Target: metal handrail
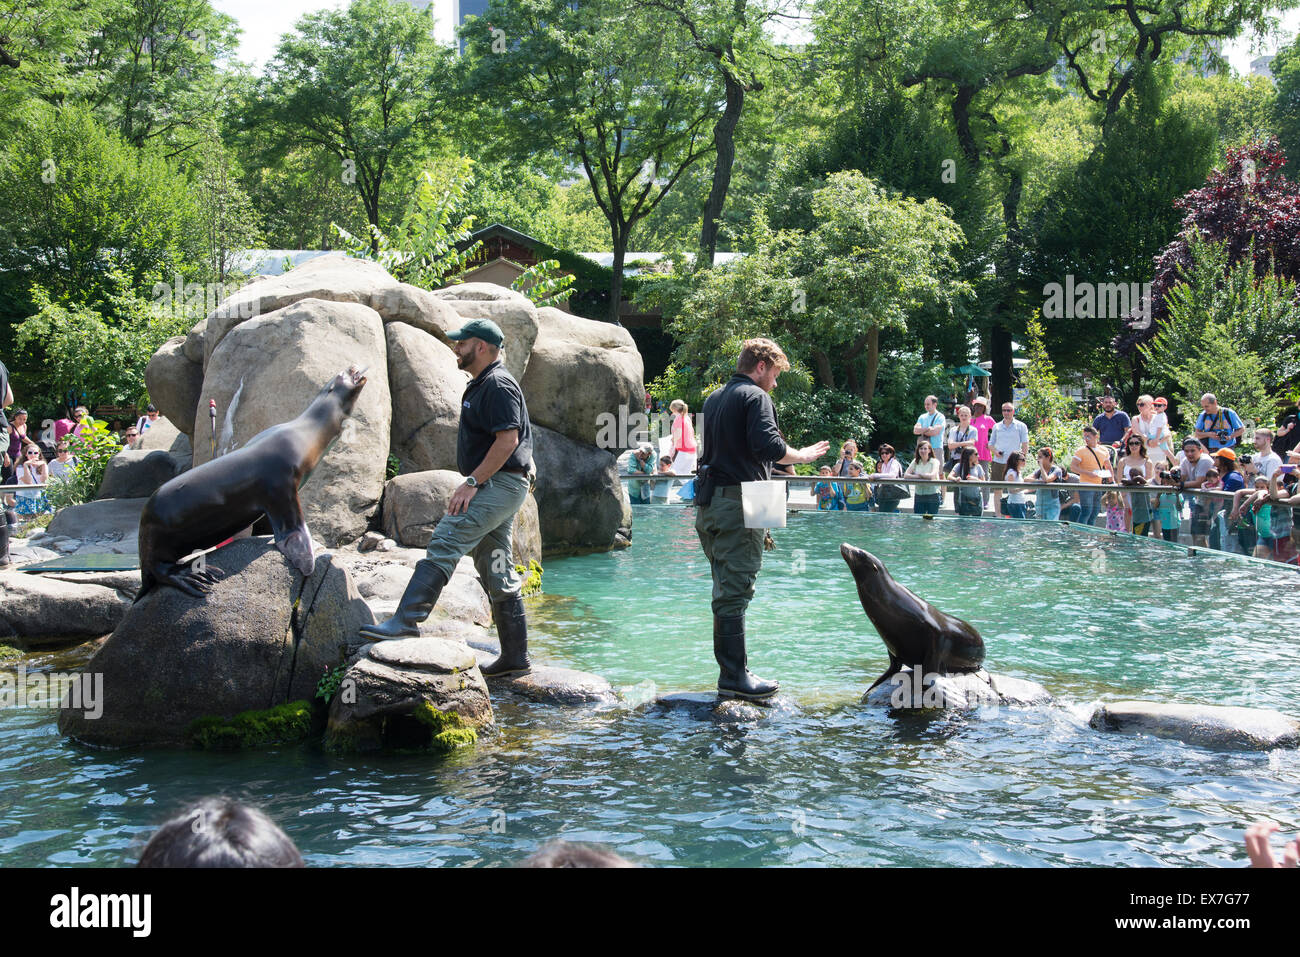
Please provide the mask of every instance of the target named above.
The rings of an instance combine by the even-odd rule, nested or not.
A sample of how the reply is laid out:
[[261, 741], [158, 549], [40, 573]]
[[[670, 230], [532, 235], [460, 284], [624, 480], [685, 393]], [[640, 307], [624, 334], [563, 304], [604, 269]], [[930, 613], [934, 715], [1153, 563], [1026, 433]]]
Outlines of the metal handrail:
[[[948, 487], [959, 485], [993, 489], [1064, 490], [1177, 493], [1231, 501], [1236, 492], [1162, 485], [1131, 486], [1115, 483], [1051, 482], [1013, 482], [971, 479], [926, 479], [914, 477], [867, 477], [786, 475], [775, 473], [770, 478], [775, 481], [815, 483], [822, 480], [844, 483], [930, 485]], [[696, 472], [671, 474], [663, 473], [619, 473], [619, 479], [646, 481], [668, 481], [695, 478]]]

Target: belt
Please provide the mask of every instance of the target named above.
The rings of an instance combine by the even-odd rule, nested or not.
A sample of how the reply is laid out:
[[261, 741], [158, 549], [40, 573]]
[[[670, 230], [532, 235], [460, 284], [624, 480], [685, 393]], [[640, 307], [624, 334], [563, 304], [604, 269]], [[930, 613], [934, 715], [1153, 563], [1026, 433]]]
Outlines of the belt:
[[731, 486], [726, 486], [716, 487], [714, 491], [715, 496], [721, 496], [731, 498], [742, 498], [742, 488], [738, 485]]
[[520, 475], [528, 475], [528, 468], [509, 468], [503, 467], [497, 471]]

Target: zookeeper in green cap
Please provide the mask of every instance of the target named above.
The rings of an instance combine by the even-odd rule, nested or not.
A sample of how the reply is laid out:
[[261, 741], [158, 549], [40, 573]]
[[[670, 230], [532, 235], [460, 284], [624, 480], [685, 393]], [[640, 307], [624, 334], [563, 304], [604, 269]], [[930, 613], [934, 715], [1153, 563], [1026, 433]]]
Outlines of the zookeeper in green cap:
[[447, 337], [453, 341], [458, 367], [472, 376], [463, 393], [458, 435], [457, 466], [466, 481], [455, 489], [427, 547], [426, 557], [418, 562], [393, 618], [382, 624], [362, 626], [359, 634], [374, 641], [419, 636], [419, 624], [427, 618], [461, 557], [469, 552], [488, 592], [501, 643], [501, 656], [480, 670], [488, 678], [521, 674], [530, 671], [521, 578], [515, 569], [511, 538], [513, 523], [529, 492], [532, 463], [532, 435], [524, 397], [519, 385], [501, 361], [500, 350], [505, 336], [491, 320], [473, 319]]

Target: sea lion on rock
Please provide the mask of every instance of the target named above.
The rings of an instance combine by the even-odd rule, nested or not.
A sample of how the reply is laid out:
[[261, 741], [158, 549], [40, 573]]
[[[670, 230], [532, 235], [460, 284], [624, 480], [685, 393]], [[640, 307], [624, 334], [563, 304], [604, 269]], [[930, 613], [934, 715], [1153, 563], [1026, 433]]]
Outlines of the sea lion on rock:
[[338, 436], [365, 382], [364, 371], [354, 366], [334, 377], [297, 418], [261, 431], [240, 448], [205, 463], [166, 482], [150, 497], [141, 514], [138, 539], [142, 581], [136, 602], [156, 584], [168, 584], [198, 598], [221, 573], [216, 569], [189, 568], [180, 561], [190, 554], [219, 545], [266, 516], [277, 546], [304, 577], [310, 575], [315, 564], [311, 541], [297, 493]]
[[964, 620], [946, 614], [895, 581], [878, 559], [868, 552], [845, 543], [840, 550], [855, 579], [860, 600], [866, 613], [879, 633], [889, 653], [890, 665], [887, 671], [873, 683], [868, 692], [897, 673], [905, 664], [924, 675], [969, 673], [981, 670], [985, 655], [985, 646], [977, 630]]

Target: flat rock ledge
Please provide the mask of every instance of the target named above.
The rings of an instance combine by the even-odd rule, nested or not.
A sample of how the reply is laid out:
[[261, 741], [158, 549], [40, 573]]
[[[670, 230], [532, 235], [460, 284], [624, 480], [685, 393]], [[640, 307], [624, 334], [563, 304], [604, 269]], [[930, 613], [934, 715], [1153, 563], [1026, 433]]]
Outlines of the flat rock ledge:
[[455, 640], [422, 636], [413, 638], [365, 644], [346, 666], [330, 706], [325, 742], [328, 749], [339, 751], [414, 750], [447, 753], [477, 741], [477, 730], [492, 726], [493, 714], [487, 687], [475, 661], [474, 652]]
[[[538, 703], [571, 706], [596, 705], [613, 705], [619, 701], [617, 693], [606, 679], [597, 675], [567, 668], [539, 665], [534, 664], [530, 673], [512, 678], [502, 679], [493, 682], [493, 687], [500, 686], [519, 696]], [[495, 658], [495, 654], [486, 655], [489, 661]]]
[[697, 720], [706, 720], [721, 724], [747, 724], [799, 713], [799, 709], [792, 702], [780, 695], [762, 702], [758, 702], [735, 698], [721, 698], [714, 692], [683, 692], [667, 694], [656, 698], [651, 707], [656, 711], [685, 714]]
[[1048, 705], [1054, 701], [1052, 695], [1036, 682], [1005, 676], [994, 676], [983, 670], [971, 673], [933, 676], [930, 681], [918, 680], [909, 667], [905, 667], [896, 675], [863, 695], [861, 704], [899, 709], [939, 709], [968, 710], [983, 707]]
[[1240, 707], [1166, 703], [1139, 701], [1116, 701], [1099, 705], [1092, 716], [1090, 726], [1097, 730], [1134, 734], [1145, 734], [1214, 749], [1233, 750], [1265, 750], [1300, 747], [1300, 721], [1271, 710]]

